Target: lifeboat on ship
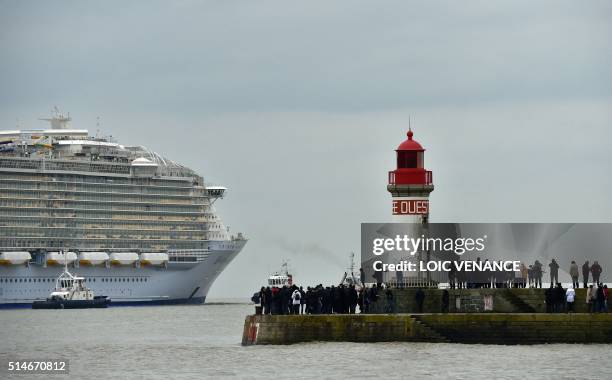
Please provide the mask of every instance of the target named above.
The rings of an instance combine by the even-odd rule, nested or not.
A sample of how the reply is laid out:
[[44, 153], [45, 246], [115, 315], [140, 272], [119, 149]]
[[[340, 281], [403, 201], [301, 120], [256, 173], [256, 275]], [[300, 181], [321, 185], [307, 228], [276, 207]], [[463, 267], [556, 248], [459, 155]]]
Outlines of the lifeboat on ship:
[[140, 264], [144, 266], [148, 265], [157, 266], [162, 266], [167, 264], [169, 260], [169, 257], [167, 253], [157, 252], [145, 252], [140, 255]]
[[81, 252], [79, 255], [79, 265], [88, 266], [94, 266], [103, 264], [109, 260], [109, 255], [105, 252]]
[[0, 252], [0, 265], [23, 265], [29, 262], [32, 258], [30, 253], [26, 251], [11, 251], [7, 252]]
[[113, 252], [110, 256], [110, 261], [111, 265], [117, 265], [124, 266], [131, 265], [138, 261], [139, 257], [137, 253], [133, 252]]
[[77, 255], [73, 252], [62, 252], [57, 251], [53, 252], [48, 252], [46, 255], [46, 265], [65, 265], [71, 264], [77, 260]]

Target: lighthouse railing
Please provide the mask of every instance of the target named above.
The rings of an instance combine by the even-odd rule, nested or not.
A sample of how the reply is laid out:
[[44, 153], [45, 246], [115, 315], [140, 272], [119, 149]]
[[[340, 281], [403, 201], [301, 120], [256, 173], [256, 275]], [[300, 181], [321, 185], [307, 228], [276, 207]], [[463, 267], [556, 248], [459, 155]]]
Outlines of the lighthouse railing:
[[394, 171], [389, 171], [388, 183], [392, 185], [398, 184], [399, 185], [403, 184], [410, 185], [429, 185], [433, 184], [433, 178], [432, 171], [414, 170], [398, 170]]

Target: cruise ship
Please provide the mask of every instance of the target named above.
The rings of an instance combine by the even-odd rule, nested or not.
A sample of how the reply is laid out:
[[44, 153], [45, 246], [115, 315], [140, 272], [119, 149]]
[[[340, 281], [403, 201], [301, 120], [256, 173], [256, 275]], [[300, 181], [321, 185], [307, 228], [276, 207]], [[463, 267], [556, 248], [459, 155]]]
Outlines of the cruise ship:
[[203, 178], [192, 170], [141, 146], [122, 145], [110, 137], [91, 136], [86, 129], [72, 129], [70, 115], [55, 110], [51, 118], [42, 119], [51, 123], [48, 129], [23, 129], [0, 131], [0, 307], [30, 306], [34, 301], [46, 299], [66, 262], [72, 272], [86, 278], [87, 284], [95, 293], [110, 297], [113, 305], [162, 304], [203, 304], [213, 282], [245, 245], [246, 240], [241, 233], [232, 236], [215, 211], [214, 203], [225, 195], [226, 187], [206, 185]]

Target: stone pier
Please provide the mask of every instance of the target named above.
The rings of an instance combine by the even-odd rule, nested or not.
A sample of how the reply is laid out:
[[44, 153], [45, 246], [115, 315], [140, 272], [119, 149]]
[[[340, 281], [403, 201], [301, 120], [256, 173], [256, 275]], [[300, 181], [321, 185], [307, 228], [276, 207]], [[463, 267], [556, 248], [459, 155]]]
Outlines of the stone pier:
[[367, 314], [345, 315], [251, 315], [246, 317], [243, 334], [242, 345], [272, 344], [276, 345], [318, 341], [355, 342], [430, 342], [501, 344], [583, 343], [612, 343], [612, 314], [589, 314], [585, 313], [565, 314], [521, 313], [452, 313], [448, 314]]

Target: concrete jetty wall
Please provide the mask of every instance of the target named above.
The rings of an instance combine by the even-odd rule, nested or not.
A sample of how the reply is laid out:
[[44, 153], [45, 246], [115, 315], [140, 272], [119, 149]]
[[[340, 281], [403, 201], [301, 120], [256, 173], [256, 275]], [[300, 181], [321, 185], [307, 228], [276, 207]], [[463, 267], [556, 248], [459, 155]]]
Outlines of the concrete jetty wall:
[[612, 314], [549, 314], [527, 313], [455, 313], [453, 314], [408, 314], [306, 315], [251, 315], [246, 317], [242, 341], [242, 345], [265, 344], [288, 344], [316, 341], [376, 342], [394, 341], [417, 342], [443, 342], [466, 343], [507, 344], [574, 343], [612, 343]]

